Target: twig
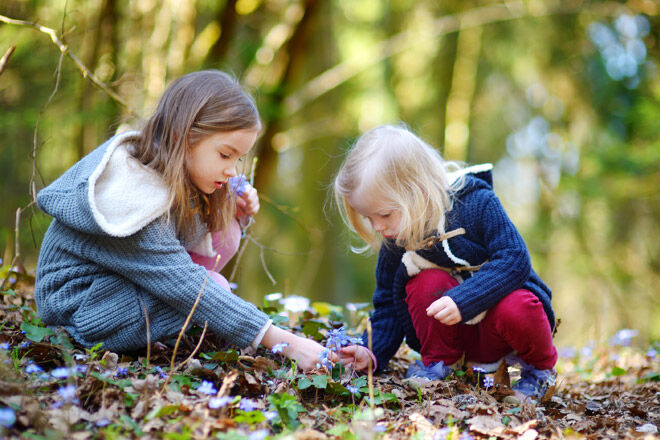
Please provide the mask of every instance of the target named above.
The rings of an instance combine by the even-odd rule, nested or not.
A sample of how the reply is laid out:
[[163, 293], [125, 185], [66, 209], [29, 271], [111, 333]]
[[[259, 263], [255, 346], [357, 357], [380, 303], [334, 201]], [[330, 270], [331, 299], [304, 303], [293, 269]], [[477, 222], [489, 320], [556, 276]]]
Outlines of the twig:
[[176, 366], [175, 371], [177, 371], [189, 362], [195, 355], [201, 347], [207, 330], [208, 325], [208, 321], [205, 321], [202, 333], [196, 346], [191, 353], [188, 358], [187, 358]]
[[145, 306], [143, 298], [140, 295], [139, 299], [145, 316], [147, 345], [146, 369], [149, 370], [151, 350], [150, 324], [148, 313], [148, 311]]
[[[211, 274], [207, 273], [200, 290], [190, 311], [186, 318], [177, 338], [173, 351], [170, 363], [170, 369], [161, 389], [161, 393], [165, 389], [175, 371], [175, 366], [174, 364], [176, 355], [182, 338], [190, 322], [198, 304], [201, 298], [203, 292]], [[215, 270], [222, 255], [218, 254], [213, 268], [212, 270]]]
[[16, 48], [16, 46], [10, 46], [0, 60], [0, 76], [4, 71], [6, 66], [9, 60]]
[[21, 26], [30, 27], [48, 35], [53, 43], [57, 46], [61, 53], [68, 56], [82, 73], [84, 77], [89, 79], [92, 83], [125, 108], [127, 112], [133, 116], [137, 116], [126, 101], [95, 76], [93, 72], [88, 68], [82, 62], [69, 48], [67, 44], [60, 40], [55, 30], [35, 23], [21, 20], [14, 19], [0, 14], [0, 22]]

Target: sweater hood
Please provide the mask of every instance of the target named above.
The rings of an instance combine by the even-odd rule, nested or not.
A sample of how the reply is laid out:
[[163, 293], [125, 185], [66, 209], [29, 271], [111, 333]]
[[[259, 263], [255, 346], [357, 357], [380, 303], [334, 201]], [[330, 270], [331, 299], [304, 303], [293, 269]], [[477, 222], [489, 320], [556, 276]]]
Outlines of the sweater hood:
[[105, 234], [116, 237], [130, 236], [167, 212], [170, 208], [169, 189], [158, 173], [154, 170], [142, 164], [130, 154], [132, 147], [124, 141], [137, 132], [127, 132], [115, 136], [86, 156], [38, 194], [37, 203], [42, 210], [70, 228], [86, 233], [95, 234]]

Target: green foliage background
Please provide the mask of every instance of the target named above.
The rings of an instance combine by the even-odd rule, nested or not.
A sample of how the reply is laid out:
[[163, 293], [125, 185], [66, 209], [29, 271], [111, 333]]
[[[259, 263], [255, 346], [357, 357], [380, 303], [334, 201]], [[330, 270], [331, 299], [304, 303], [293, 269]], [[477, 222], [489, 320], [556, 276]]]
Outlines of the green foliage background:
[[[560, 345], [605, 339], [620, 327], [638, 328], [641, 342], [660, 338], [659, 251], [660, 124], [660, 33], [657, 2], [646, 0], [622, 2], [537, 0], [519, 2], [403, 0], [228, 0], [224, 1], [132, 0], [10, 0], [0, 3], [0, 14], [50, 27], [95, 76], [125, 100], [133, 113], [147, 117], [167, 83], [181, 74], [207, 67], [232, 71], [256, 96], [266, 128], [255, 153], [259, 158], [255, 185], [265, 198], [236, 278], [241, 295], [259, 303], [264, 294], [277, 291], [338, 304], [370, 301], [376, 256], [355, 255], [348, 249], [359, 242], [344, 228], [330, 202], [328, 189], [344, 151], [360, 132], [380, 123], [404, 121], [451, 160], [495, 164], [496, 190], [529, 245], [535, 268], [554, 290], [554, 305], [562, 321], [557, 338]], [[47, 34], [28, 26], [0, 22], [0, 53], [16, 46], [0, 77], [0, 195], [0, 239], [5, 261], [13, 260], [16, 210], [30, 204], [34, 145], [37, 152], [36, 189], [46, 185], [124, 124], [135, 125], [137, 117], [85, 79], [70, 57], [63, 55]], [[39, 243], [50, 220], [33, 207], [21, 214], [20, 249], [24, 267], [34, 271]], [[631, 45], [630, 23], [637, 23], [644, 49], [633, 69], [629, 58], [625, 74], [617, 73], [616, 45], [598, 46], [594, 32], [607, 26], [614, 41]]]

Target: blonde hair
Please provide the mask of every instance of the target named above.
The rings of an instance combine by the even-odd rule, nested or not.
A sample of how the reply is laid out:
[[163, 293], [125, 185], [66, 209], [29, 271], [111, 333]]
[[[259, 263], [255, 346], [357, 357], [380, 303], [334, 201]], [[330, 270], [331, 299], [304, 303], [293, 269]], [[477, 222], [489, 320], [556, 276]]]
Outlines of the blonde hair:
[[191, 73], [178, 78], [169, 85], [160, 100], [156, 110], [139, 134], [125, 141], [135, 147], [134, 156], [144, 164], [159, 172], [170, 189], [171, 211], [177, 233], [187, 236], [191, 233], [197, 214], [212, 232], [226, 228], [235, 213], [235, 203], [229, 196], [226, 185], [209, 196], [199, 191], [191, 181], [186, 165], [186, 156], [196, 144], [206, 137], [219, 132], [229, 132], [239, 130], [261, 130], [261, 123], [256, 106], [251, 96], [241, 88], [237, 80], [225, 73], [217, 70], [205, 70]]
[[453, 182], [449, 182], [447, 173], [461, 168], [457, 163], [445, 161], [436, 150], [402, 125], [382, 125], [363, 134], [351, 149], [340, 168], [334, 182], [334, 196], [344, 222], [366, 242], [367, 246], [355, 250], [359, 252], [372, 248], [379, 249], [383, 241], [367, 219], [359, 214], [349, 203], [350, 196], [359, 190], [361, 194], [384, 197], [391, 209], [401, 211], [401, 220], [395, 245], [409, 249], [418, 249], [430, 234], [444, 231], [445, 215], [452, 207], [452, 194], [463, 186], [464, 179], [460, 178]]

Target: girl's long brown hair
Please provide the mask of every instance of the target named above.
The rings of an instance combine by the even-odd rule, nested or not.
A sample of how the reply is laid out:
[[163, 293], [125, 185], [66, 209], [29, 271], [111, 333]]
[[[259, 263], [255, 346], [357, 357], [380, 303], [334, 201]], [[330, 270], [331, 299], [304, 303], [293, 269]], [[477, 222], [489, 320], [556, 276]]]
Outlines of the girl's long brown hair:
[[144, 164], [160, 173], [170, 189], [171, 214], [177, 233], [187, 237], [191, 233], [197, 214], [211, 231], [223, 230], [235, 214], [235, 202], [228, 196], [227, 185], [208, 196], [197, 189], [190, 179], [186, 166], [186, 156], [192, 147], [205, 137], [216, 133], [246, 129], [260, 131], [261, 124], [256, 106], [251, 96], [243, 90], [237, 81], [226, 73], [216, 70], [207, 70], [187, 74], [177, 79], [170, 84], [159, 101], [158, 107], [139, 134], [125, 141], [134, 146], [134, 156]]

